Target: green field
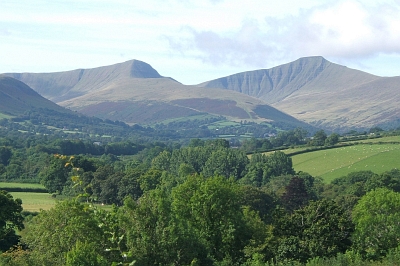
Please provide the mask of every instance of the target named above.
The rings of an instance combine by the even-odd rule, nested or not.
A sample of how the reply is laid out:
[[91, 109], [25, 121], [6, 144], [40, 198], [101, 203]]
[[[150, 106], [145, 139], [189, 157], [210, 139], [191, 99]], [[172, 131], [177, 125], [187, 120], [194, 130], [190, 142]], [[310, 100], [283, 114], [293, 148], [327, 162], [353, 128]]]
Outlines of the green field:
[[395, 168], [400, 168], [400, 144], [360, 144], [358, 145], [311, 152], [292, 156], [293, 163], [295, 171], [303, 171], [315, 176], [319, 176], [323, 178], [325, 182], [330, 182], [334, 179], [355, 171], [370, 170], [378, 174]]
[[14, 116], [9, 115], [2, 113], [0, 113], [0, 119], [4, 119], [2, 118], [7, 119], [14, 117]]
[[56, 203], [57, 199], [56, 198], [52, 198], [52, 195], [48, 193], [44, 193], [24, 192], [10, 192], [11, 195], [15, 198], [20, 198], [22, 201], [23, 210], [28, 211], [37, 212], [41, 210], [48, 210], [53, 207]]
[[240, 123], [232, 121], [228, 121], [224, 120], [222, 121], [218, 121], [213, 123], [208, 126], [209, 129], [216, 129], [225, 127], [230, 126], [240, 126]]
[[[51, 209], [55, 205], [57, 201], [65, 199], [65, 196], [57, 196], [57, 198], [53, 198], [51, 194], [47, 193], [29, 192], [10, 192], [14, 199], [19, 197], [22, 201], [23, 211], [39, 212], [41, 210], [47, 210]], [[0, 191], [2, 187], [3, 188], [44, 188], [44, 186], [40, 184], [20, 183], [0, 182]], [[93, 204], [99, 208], [107, 210], [111, 210], [112, 206], [111, 205]]]

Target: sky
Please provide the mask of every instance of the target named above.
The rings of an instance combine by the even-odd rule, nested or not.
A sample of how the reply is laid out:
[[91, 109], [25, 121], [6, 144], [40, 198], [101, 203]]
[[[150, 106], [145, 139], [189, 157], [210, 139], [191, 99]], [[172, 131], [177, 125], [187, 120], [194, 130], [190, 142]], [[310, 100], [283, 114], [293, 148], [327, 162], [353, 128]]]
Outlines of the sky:
[[195, 84], [244, 71], [270, 68], [308, 56], [322, 56], [332, 62], [380, 76], [400, 76], [400, 0], [300, 0], [147, 0], [143, 1], [133, 0], [53, 0], [49, 1], [35, 0], [0, 0], [0, 73], [13, 72], [53, 72], [110, 65], [135, 59], [148, 63], [162, 75], [171, 77], [185, 84]]

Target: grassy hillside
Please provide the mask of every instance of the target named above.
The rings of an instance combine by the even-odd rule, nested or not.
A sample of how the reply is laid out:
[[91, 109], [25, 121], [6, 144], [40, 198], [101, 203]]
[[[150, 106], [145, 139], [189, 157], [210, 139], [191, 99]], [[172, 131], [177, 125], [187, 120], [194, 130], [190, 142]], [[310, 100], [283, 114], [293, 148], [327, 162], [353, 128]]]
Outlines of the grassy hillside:
[[[385, 143], [385, 139], [377, 139], [368, 144], [362, 144], [325, 150], [316, 151], [292, 156], [293, 163], [295, 171], [302, 171], [307, 172], [314, 176], [319, 176], [323, 178], [325, 182], [329, 182], [338, 177], [344, 176], [351, 172], [358, 171], [370, 170], [378, 174], [395, 168], [400, 168], [400, 163], [398, 159], [400, 156], [400, 144], [395, 144]], [[400, 137], [391, 137], [389, 141], [399, 141]]]

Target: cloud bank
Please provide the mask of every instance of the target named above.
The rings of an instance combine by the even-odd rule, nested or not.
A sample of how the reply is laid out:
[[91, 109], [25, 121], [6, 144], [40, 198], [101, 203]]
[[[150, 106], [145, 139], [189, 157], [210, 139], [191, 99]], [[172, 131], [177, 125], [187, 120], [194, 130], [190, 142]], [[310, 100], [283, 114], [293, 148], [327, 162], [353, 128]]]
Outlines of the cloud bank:
[[184, 38], [171, 36], [168, 38], [171, 49], [202, 60], [215, 65], [243, 65], [258, 67], [263, 67], [268, 62], [276, 62], [289, 59], [295, 59], [303, 56], [320, 55], [331, 58], [345, 59], [352, 59], [372, 57], [381, 54], [400, 54], [400, 5], [398, 1], [376, 4], [372, 3], [368, 5], [358, 1], [341, 1], [331, 5], [320, 5], [306, 10], [302, 10], [296, 15], [292, 15], [279, 18], [267, 17], [263, 20], [249, 19], [243, 21], [239, 30], [222, 32], [210, 30], [201, 30], [188, 26], [182, 29]]

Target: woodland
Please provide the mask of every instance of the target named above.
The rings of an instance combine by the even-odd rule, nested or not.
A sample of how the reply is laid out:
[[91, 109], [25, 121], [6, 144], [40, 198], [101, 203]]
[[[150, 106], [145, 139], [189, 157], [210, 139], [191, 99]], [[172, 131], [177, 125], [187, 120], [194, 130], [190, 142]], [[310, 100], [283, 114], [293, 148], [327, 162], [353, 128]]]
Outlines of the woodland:
[[[239, 143], [221, 139], [205, 139], [195, 138], [184, 144], [175, 141], [111, 138], [103, 142], [78, 138], [61, 138], [57, 135], [31, 134], [2, 127], [0, 141], [0, 179], [6, 182], [41, 183], [45, 189], [36, 189], [37, 192], [47, 192], [59, 201], [52, 209], [35, 212], [23, 211], [21, 200], [10, 195], [16, 189], [1, 190], [0, 195], [0, 265], [396, 265], [400, 260], [399, 234], [400, 204], [400, 170], [395, 169], [379, 174], [369, 171], [357, 171], [335, 179], [329, 183], [316, 176], [294, 170], [291, 157], [280, 150], [286, 147], [302, 145], [314, 149], [331, 148], [345, 139], [400, 133], [396, 131], [385, 132], [378, 128], [370, 129], [369, 134], [350, 132], [345, 136], [317, 131], [311, 138], [307, 131], [300, 128], [279, 132], [271, 138], [250, 138]], [[35, 189], [20, 188], [27, 192]]]

